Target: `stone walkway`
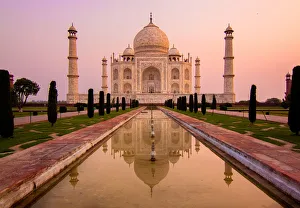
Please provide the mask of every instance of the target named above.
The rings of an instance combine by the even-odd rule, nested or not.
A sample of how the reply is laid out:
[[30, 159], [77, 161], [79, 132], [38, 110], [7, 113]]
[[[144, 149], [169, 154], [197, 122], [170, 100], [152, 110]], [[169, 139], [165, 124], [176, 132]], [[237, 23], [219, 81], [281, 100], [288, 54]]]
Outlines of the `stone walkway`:
[[240, 134], [236, 132], [219, 127], [185, 115], [163, 108], [159, 108], [165, 113], [176, 120], [187, 129], [196, 137], [207, 140], [207, 141], [236, 159], [246, 166], [260, 175], [280, 189], [293, 197], [299, 201], [300, 201], [300, 154], [279, 146], [256, 139], [250, 136]]
[[128, 113], [120, 115], [114, 118], [87, 127], [44, 143], [35, 146], [14, 154], [0, 159], [0, 208], [10, 207], [17, 201], [21, 199], [29, 193], [39, 187], [74, 161], [99, 142], [103, 142], [103, 139], [130, 119], [146, 108], [142, 107]]
[[[259, 120], [265, 120], [272, 121], [280, 123], [287, 124], [288, 120], [288, 117], [282, 116], [269, 115], [257, 114], [256, 117]], [[248, 118], [248, 112], [242, 112], [232, 111], [228, 111], [214, 110], [214, 113], [221, 114], [223, 114], [235, 116]], [[207, 109], [207, 112], [212, 112], [212, 110], [211, 109]]]

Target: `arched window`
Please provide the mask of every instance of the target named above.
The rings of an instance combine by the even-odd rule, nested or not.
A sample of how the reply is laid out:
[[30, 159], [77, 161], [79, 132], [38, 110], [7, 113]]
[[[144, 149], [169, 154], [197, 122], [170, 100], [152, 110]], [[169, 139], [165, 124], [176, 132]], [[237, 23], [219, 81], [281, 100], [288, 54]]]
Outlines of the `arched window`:
[[132, 88], [131, 84], [127, 83], [125, 84], [124, 84], [123, 88], [123, 92], [126, 93], [131, 93], [132, 92]]
[[116, 69], [114, 69], [113, 74], [113, 80], [117, 80], [118, 78], [118, 70]]
[[187, 84], [185, 84], [185, 93], [189, 93], [189, 85]]
[[179, 93], [179, 85], [177, 83], [173, 83], [171, 86], [171, 92], [174, 93]]
[[179, 70], [177, 68], [173, 68], [171, 72], [171, 78], [174, 79], [179, 79]]
[[118, 93], [118, 84], [114, 84], [113, 91], [114, 93]]
[[132, 74], [131, 69], [127, 68], [124, 70], [123, 78], [126, 79], [131, 79], [132, 78]]
[[189, 80], [189, 69], [185, 69], [185, 80]]

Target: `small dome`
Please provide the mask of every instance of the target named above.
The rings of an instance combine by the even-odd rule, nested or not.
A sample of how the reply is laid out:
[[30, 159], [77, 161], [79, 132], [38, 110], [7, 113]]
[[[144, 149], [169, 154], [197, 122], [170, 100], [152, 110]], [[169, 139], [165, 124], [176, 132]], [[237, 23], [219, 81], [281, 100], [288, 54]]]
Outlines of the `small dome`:
[[290, 77], [291, 76], [289, 72], [286, 74], [286, 77]]
[[194, 60], [197, 62], [201, 61], [200, 60], [198, 57]]
[[101, 60], [104, 62], [108, 61], [107, 60], [105, 57]]
[[134, 52], [133, 48], [129, 47], [131, 46], [129, 44], [128, 47], [124, 50], [123, 55], [124, 56], [134, 56]]
[[68, 32], [74, 31], [77, 32], [76, 28], [73, 26], [73, 22], [71, 26], [68, 30]]
[[168, 56], [180, 56], [180, 54], [177, 48], [174, 47], [174, 44], [173, 47], [169, 50], [168, 54], [170, 55]]
[[234, 32], [229, 23], [228, 26], [224, 32], [226, 33], [227, 32]]

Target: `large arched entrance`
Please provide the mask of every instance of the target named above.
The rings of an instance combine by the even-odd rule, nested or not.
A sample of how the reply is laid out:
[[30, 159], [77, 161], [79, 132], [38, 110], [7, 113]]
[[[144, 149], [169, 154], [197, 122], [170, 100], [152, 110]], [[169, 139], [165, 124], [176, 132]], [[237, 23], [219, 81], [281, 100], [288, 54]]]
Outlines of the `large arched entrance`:
[[142, 78], [142, 92], [145, 93], [160, 93], [161, 91], [161, 77], [160, 73], [158, 69], [154, 67], [149, 67], [143, 71]]

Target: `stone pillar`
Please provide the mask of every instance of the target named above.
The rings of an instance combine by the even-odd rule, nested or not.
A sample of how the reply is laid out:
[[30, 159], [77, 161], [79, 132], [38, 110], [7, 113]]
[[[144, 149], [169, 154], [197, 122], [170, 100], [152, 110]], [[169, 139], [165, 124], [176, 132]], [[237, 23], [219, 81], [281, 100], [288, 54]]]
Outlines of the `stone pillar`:
[[76, 43], [77, 37], [76, 35], [77, 31], [73, 25], [68, 29], [69, 35], [68, 37], [69, 41], [69, 53], [68, 60], [69, 58], [69, 63], [68, 76], [67, 74], [68, 80], [68, 87], [67, 102], [70, 103], [77, 103], [79, 98], [78, 91], [78, 76], [79, 78], [78, 72], [77, 61], [78, 59], [77, 54], [77, 50]]
[[197, 57], [195, 61], [195, 94], [196, 92], [199, 96], [200, 94], [200, 87], [201, 89], [200, 84], [200, 59]]
[[232, 94], [234, 99], [232, 102], [236, 101], [235, 100], [234, 95], [234, 82], [233, 77], [234, 79], [233, 68], [233, 60], [234, 58], [233, 53], [233, 49], [232, 42], [233, 38], [232, 33], [234, 32], [232, 28], [230, 27], [230, 23], [224, 32], [226, 34], [224, 40], [225, 38], [225, 47], [224, 66], [224, 76], [223, 74], [224, 80], [224, 94]]
[[108, 76], [107, 75], [107, 61], [105, 57], [102, 60], [102, 92], [103, 90], [106, 97], [106, 95], [108, 90], [107, 81]]

